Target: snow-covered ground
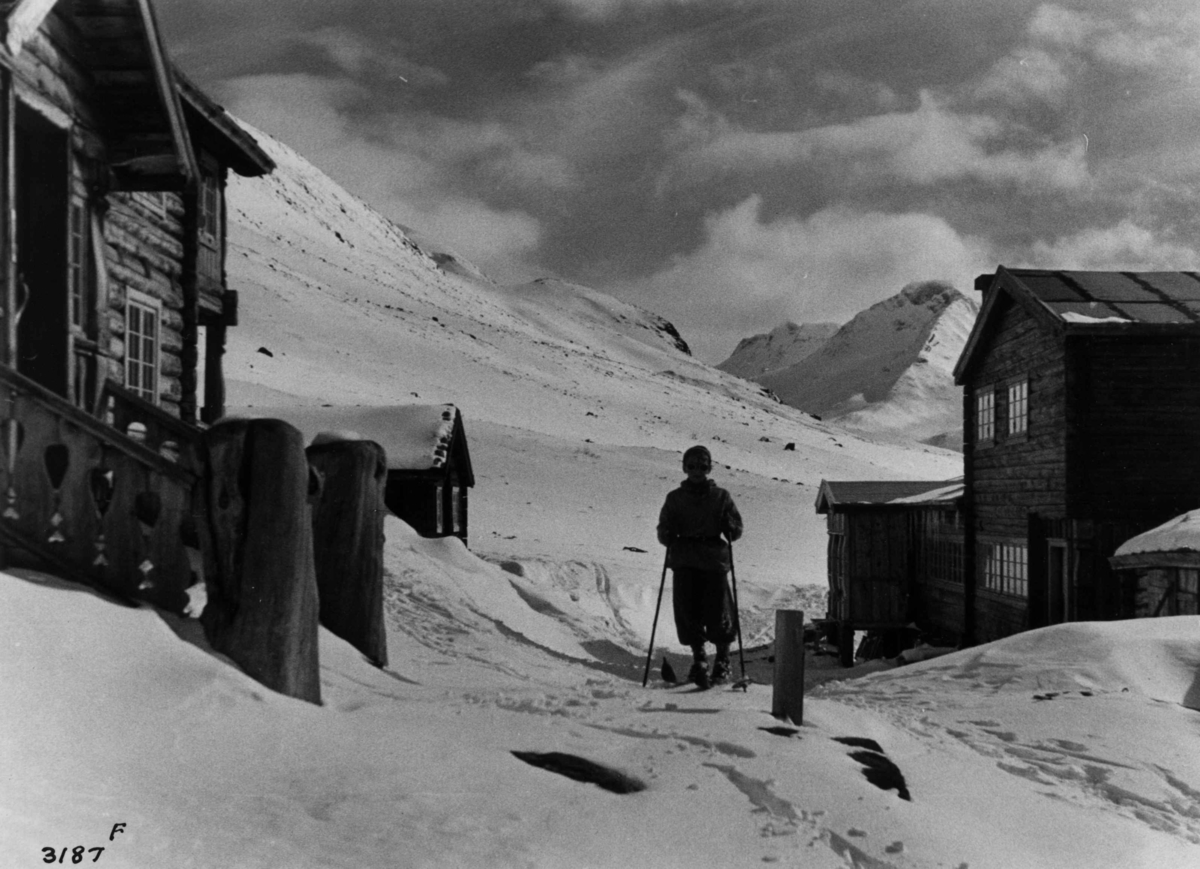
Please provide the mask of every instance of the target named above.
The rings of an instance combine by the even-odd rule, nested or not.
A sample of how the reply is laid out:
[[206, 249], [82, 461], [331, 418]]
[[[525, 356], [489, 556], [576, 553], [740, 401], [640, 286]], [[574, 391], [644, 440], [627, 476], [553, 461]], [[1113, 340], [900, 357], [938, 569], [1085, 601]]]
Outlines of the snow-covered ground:
[[[819, 479], [943, 479], [962, 473], [956, 454], [873, 443], [775, 404], [744, 382], [690, 360], [657, 318], [584, 289], [551, 282], [507, 289], [477, 278], [469, 266], [435, 259], [286, 151], [272, 145], [282, 167], [274, 177], [233, 189], [231, 279], [243, 296], [227, 359], [231, 407], [288, 418], [305, 431], [352, 430], [388, 442], [388, 405], [451, 402], [462, 409], [478, 484], [471, 494], [471, 545], [421, 539], [396, 518], [386, 522], [386, 604], [390, 667], [380, 671], [331, 634], [321, 633], [322, 708], [272, 694], [208, 649], [196, 621], [108, 602], [78, 587], [28, 571], [0, 575], [0, 866], [80, 862], [112, 867], [569, 867], [1121, 867], [1188, 867], [1200, 864], [1200, 617], [1061, 626], [815, 689], [799, 727], [774, 719], [768, 676], [743, 691], [668, 688], [656, 677], [663, 649], [677, 651], [667, 605], [659, 622], [651, 686], [639, 684], [662, 567], [653, 529], [663, 495], [678, 482], [681, 450], [699, 440], [714, 449], [717, 480], [736, 497], [749, 529], [735, 552], [747, 646], [767, 640], [776, 606], [823, 612], [824, 527], [812, 511]], [[559, 752], [613, 768], [646, 786], [622, 795], [527, 764], [512, 752]]]
[[[807, 698], [802, 727], [772, 719], [770, 686], [692, 693], [631, 679], [588, 664], [574, 625], [559, 616], [550, 595], [534, 608], [500, 572], [453, 541], [423, 541], [397, 520], [388, 520], [389, 669], [379, 671], [343, 642], [321, 632], [323, 708], [275, 695], [212, 654], [192, 622], [144, 609], [128, 609], [39, 574], [0, 575], [0, 674], [6, 697], [0, 708], [0, 851], [6, 867], [41, 866], [45, 848], [104, 847], [98, 863], [111, 867], [751, 867], [1193, 867], [1200, 852], [1200, 759], [1194, 749], [1200, 712], [1200, 617], [1059, 626], [847, 682], [827, 683]], [[612, 767], [645, 783], [644, 791], [622, 795], [525, 764], [511, 752], [562, 752]], [[864, 762], [881, 767], [882, 787], [867, 780]]]

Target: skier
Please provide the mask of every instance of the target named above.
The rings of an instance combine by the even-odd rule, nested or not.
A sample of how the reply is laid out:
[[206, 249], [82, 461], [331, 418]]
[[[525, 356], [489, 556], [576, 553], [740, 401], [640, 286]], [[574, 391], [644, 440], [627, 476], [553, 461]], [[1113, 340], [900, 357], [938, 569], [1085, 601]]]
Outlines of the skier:
[[[668, 548], [667, 563], [673, 574], [673, 610], [679, 642], [691, 648], [694, 660], [687, 679], [702, 687], [725, 681], [730, 673], [730, 645], [737, 634], [733, 601], [727, 576], [731, 561], [729, 541], [738, 540], [743, 530], [742, 519], [728, 491], [717, 486], [708, 476], [712, 468], [711, 454], [705, 446], [697, 445], [688, 449], [683, 455], [683, 468], [688, 478], [667, 496], [660, 514], [657, 532], [659, 542]], [[706, 641], [715, 645], [715, 659], [711, 675], [707, 668]]]

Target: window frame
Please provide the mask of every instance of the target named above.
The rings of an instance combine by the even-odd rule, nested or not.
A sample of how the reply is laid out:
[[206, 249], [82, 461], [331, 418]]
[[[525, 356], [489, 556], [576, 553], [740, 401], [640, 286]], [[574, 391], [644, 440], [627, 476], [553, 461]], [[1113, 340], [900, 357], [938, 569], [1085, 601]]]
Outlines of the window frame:
[[[996, 389], [993, 383], [975, 389], [973, 395], [973, 409], [974, 443], [978, 446], [993, 446], [996, 441]], [[986, 411], [986, 430], [984, 420]]]
[[[124, 367], [126, 388], [155, 405], [160, 404], [163, 306], [162, 301], [130, 288], [127, 292], [125, 318], [125, 350]], [[152, 352], [153, 359], [148, 361], [142, 357], [145, 347], [146, 338], [142, 330], [143, 323], [138, 323], [136, 330], [131, 323], [131, 315], [135, 310], [153, 316], [154, 330]], [[143, 376], [149, 370], [153, 379], [152, 387], [148, 389], [142, 385]], [[137, 384], [131, 376], [134, 366], [137, 366]], [[136, 351], [134, 341], [135, 335], [140, 343]]]
[[[1029, 379], [1027, 376], [1008, 383], [1006, 389], [1006, 424], [1007, 438], [1014, 439], [1027, 439], [1029, 435], [1029, 420], [1030, 402]], [[1014, 414], [1014, 405], [1019, 406], [1021, 410], [1020, 415]], [[1014, 403], [1014, 390], [1020, 390], [1020, 395]], [[1013, 428], [1019, 419], [1021, 428]]]
[[1009, 599], [1029, 601], [1029, 550], [1027, 541], [1015, 539], [980, 540], [978, 556], [982, 590]]

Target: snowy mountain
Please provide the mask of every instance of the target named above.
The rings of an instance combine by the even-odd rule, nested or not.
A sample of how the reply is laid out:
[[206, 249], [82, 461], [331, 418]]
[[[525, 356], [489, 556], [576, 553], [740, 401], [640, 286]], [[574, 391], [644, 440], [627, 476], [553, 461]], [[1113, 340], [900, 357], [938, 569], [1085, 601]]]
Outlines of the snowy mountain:
[[769, 332], [741, 340], [730, 357], [715, 367], [729, 373], [755, 381], [762, 376], [797, 363], [819, 349], [840, 327], [834, 323], [796, 324], [790, 321]]
[[752, 378], [778, 395], [783, 402], [862, 433], [914, 442], [934, 443], [953, 448], [961, 447], [961, 390], [953, 384], [952, 371], [978, 313], [978, 304], [943, 282], [910, 283], [899, 294], [856, 315], [818, 348], [793, 365]]

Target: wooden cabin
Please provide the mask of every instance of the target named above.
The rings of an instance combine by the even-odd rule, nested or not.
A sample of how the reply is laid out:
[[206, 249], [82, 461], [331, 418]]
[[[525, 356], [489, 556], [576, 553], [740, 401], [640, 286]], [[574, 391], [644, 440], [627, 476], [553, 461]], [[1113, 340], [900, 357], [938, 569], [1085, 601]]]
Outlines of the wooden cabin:
[[842, 663], [852, 664], [854, 631], [897, 632], [915, 626], [921, 631], [940, 635], [955, 634], [961, 617], [962, 551], [962, 527], [958, 506], [963, 490], [959, 481], [842, 482], [822, 480], [816, 502], [816, 513], [827, 516], [827, 566], [829, 587], [827, 625], [837, 642]]
[[965, 633], [972, 642], [983, 642], [1051, 623], [1124, 617], [1135, 613], [1133, 596], [1114, 574], [1109, 561], [1120, 543], [1196, 506], [1200, 495], [1200, 295], [1200, 275], [1188, 272], [1089, 272], [1001, 268], [976, 280], [984, 295], [980, 314], [955, 369], [955, 381], [964, 388]]
[[387, 409], [391, 430], [381, 441], [386, 444], [388, 470], [385, 497], [386, 506], [421, 535], [427, 537], [457, 536], [466, 544], [468, 537], [468, 491], [475, 483], [461, 412], [452, 404], [414, 405]]
[[1132, 595], [1135, 618], [1200, 614], [1200, 510], [1193, 510], [1124, 542], [1109, 559], [1111, 567]]
[[[224, 389], [221, 365], [225, 329], [236, 322], [236, 295], [226, 280], [224, 188], [228, 171], [259, 176], [274, 168], [270, 159], [237, 124], [174, 69], [164, 48], [149, 0], [24, 0], [0, 4], [4, 33], [0, 61], [0, 245], [6, 252], [0, 272], [0, 494], [0, 563], [46, 566], [62, 575], [178, 609], [191, 574], [187, 507], [194, 478], [186, 459], [199, 422], [223, 415]], [[206, 369], [198, 370], [199, 342], [207, 342]]]

